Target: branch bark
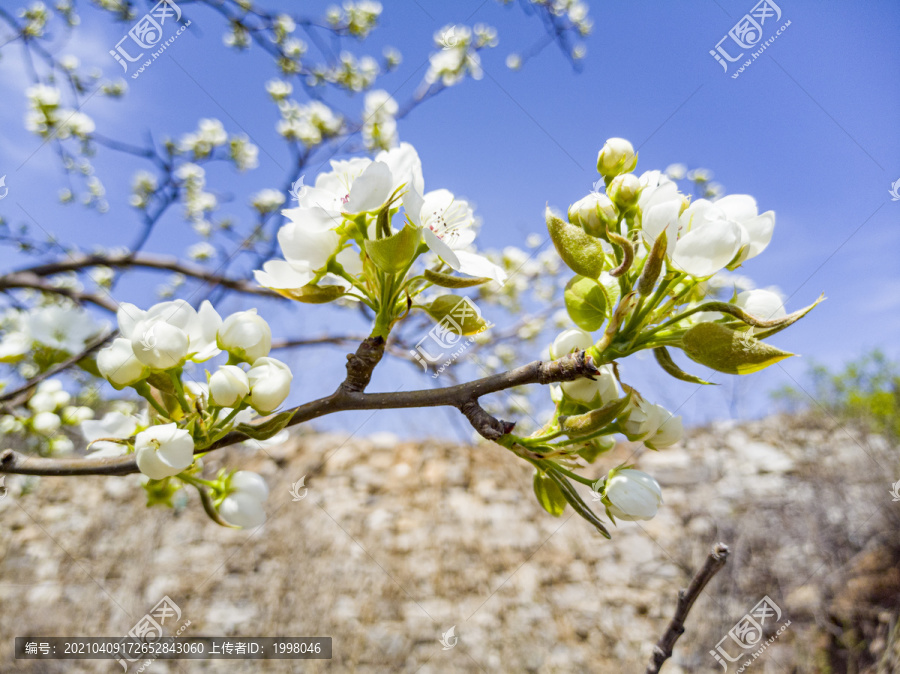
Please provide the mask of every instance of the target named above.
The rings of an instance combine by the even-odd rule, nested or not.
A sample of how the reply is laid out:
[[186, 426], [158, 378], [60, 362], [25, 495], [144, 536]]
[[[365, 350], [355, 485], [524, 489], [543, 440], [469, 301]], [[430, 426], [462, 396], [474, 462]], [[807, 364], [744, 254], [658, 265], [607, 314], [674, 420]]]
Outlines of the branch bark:
[[729, 548], [722, 543], [717, 543], [709, 554], [702, 568], [694, 577], [688, 587], [679, 591], [678, 599], [675, 614], [668, 626], [666, 631], [655, 646], [650, 664], [646, 670], [646, 674], [657, 674], [665, 661], [671, 657], [674, 645], [679, 637], [684, 633], [685, 629], [684, 623], [694, 603], [707, 584], [726, 563], [729, 553]]
[[55, 286], [44, 278], [28, 271], [10, 273], [0, 277], [0, 291], [11, 289], [24, 288], [34, 289], [53, 294], [60, 295], [81, 303], [90, 303], [115, 313], [119, 305], [109, 296], [104, 297], [96, 294], [87, 293], [69, 288]]
[[118, 255], [97, 254], [93, 255], [82, 255], [13, 272], [7, 276], [30, 275], [42, 277], [69, 271], [76, 271], [91, 267], [104, 266], [115, 268], [139, 267], [171, 271], [243, 293], [281, 298], [278, 294], [244, 280], [230, 278], [213, 273], [200, 266], [183, 262], [174, 257], [156, 255], [144, 253], [127, 253]]
[[[335, 393], [294, 408], [287, 427], [340, 411], [450, 406], [459, 409], [483, 436], [493, 440], [512, 429], [509, 423], [494, 419], [485, 412], [476, 410], [478, 399], [484, 395], [523, 385], [569, 381], [599, 373], [591, 359], [581, 351], [550, 362], [535, 361], [525, 366], [463, 384], [442, 388], [412, 391], [368, 393], [348, 389], [342, 384]], [[10, 449], [0, 452], [0, 474], [7, 473], [54, 476], [95, 475], [123, 475], [138, 472], [134, 455], [100, 459], [55, 459], [27, 456]], [[211, 446], [196, 450], [197, 454], [213, 451], [246, 440], [248, 436], [233, 430]], [[351, 387], [362, 382], [362, 378], [354, 378]], [[257, 420], [257, 424], [265, 423], [270, 417]], [[365, 355], [360, 357], [365, 361], [371, 356]]]

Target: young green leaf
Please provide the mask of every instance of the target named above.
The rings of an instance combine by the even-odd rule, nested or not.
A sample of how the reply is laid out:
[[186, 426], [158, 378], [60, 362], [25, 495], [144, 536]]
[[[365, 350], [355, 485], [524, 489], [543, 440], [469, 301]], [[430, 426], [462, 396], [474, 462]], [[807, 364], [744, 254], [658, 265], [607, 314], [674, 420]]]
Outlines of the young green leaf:
[[682, 348], [690, 359], [719, 371], [730, 374], [748, 374], [761, 370], [794, 354], [779, 349], [754, 338], [750, 332], [739, 332], [717, 323], [702, 322], [692, 327], [682, 337]]
[[415, 257], [421, 238], [420, 229], [407, 225], [402, 230], [388, 237], [379, 239], [369, 239], [364, 242], [367, 253], [377, 268], [388, 273], [396, 273], [405, 269]]
[[608, 307], [606, 294], [602, 286], [592, 279], [581, 276], [574, 276], [565, 287], [564, 298], [567, 311], [570, 317], [577, 326], [589, 332], [597, 331], [606, 320]]
[[561, 516], [567, 506], [567, 501], [554, 480], [549, 477], [539, 470], [535, 470], [533, 485], [535, 495], [539, 504], [551, 515], [555, 517]]
[[487, 328], [487, 324], [481, 316], [479, 311], [472, 301], [467, 298], [454, 295], [444, 295], [437, 298], [425, 308], [436, 322], [442, 323], [458, 335], [471, 335], [482, 331]]
[[596, 279], [604, 269], [605, 255], [600, 240], [587, 234], [582, 228], [566, 222], [554, 215], [548, 207], [546, 211], [546, 220], [549, 233], [560, 256], [568, 267], [581, 276]]

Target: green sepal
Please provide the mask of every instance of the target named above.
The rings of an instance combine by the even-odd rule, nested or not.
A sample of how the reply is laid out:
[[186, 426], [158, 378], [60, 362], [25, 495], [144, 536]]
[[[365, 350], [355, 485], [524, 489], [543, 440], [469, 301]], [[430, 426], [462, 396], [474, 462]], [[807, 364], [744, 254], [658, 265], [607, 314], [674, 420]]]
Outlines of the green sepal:
[[344, 289], [340, 286], [334, 285], [320, 286], [313, 284], [308, 284], [296, 289], [274, 289], [275, 292], [289, 299], [305, 303], [316, 304], [322, 304], [334, 301], [345, 294]]
[[426, 280], [434, 285], [446, 288], [457, 289], [477, 286], [491, 281], [491, 278], [483, 277], [468, 277], [464, 278], [441, 272], [438, 272], [426, 269], [423, 274]]
[[406, 269], [416, 256], [421, 238], [420, 230], [407, 224], [398, 232], [385, 238], [365, 240], [364, 245], [367, 253], [376, 267], [386, 273], [397, 273]]
[[[442, 295], [437, 298], [429, 305], [424, 307], [427, 312], [436, 322], [440, 323], [446, 319], [454, 333], [462, 335], [470, 335], [478, 333], [487, 328], [487, 324], [475, 308], [473, 303], [466, 298], [456, 295]], [[464, 302], [468, 307], [459, 308]]]
[[625, 410], [631, 399], [631, 392], [627, 395], [610, 402], [600, 408], [592, 410], [586, 413], [574, 416], [559, 416], [560, 429], [570, 437], [584, 436], [599, 431], [612, 422]]
[[247, 424], [239, 424], [235, 430], [255, 440], [265, 440], [272, 437], [286, 427], [293, 415], [293, 411], [288, 410], [267, 418], [263, 423]]

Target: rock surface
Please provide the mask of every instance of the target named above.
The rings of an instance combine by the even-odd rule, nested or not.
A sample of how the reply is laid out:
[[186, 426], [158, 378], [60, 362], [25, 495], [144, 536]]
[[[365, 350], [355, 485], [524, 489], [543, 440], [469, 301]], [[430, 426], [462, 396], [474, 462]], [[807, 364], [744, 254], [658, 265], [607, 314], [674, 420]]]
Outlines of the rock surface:
[[[530, 469], [511, 454], [494, 445], [465, 447], [439, 442], [402, 442], [384, 432], [370, 438], [307, 434], [264, 452], [235, 447], [207, 459], [208, 475], [222, 465], [261, 472], [271, 488], [266, 525], [254, 532], [222, 529], [208, 520], [193, 492], [182, 510], [146, 509], [137, 477], [27, 480], [7, 477], [8, 495], [0, 501], [0, 671], [109, 672], [121, 669], [110, 661], [12, 661], [12, 636], [111, 636], [124, 634], [164, 595], [175, 601], [190, 624], [185, 636], [333, 636], [332, 661], [157, 661], [151, 667], [157, 672], [610, 672], [642, 672], [673, 611], [677, 595], [717, 540], [732, 546], [730, 561], [697, 602], [665, 672], [721, 671], [709, 652], [759, 600], [768, 595], [792, 623], [754, 663], [754, 672], [810, 671], [817, 642], [816, 621], [849, 601], [851, 610], [867, 590], [854, 586], [853, 599], [840, 599], [842, 579], [854, 560], [886, 532], [885, 518], [899, 519], [889, 491], [897, 450], [842, 426], [782, 416], [743, 424], [723, 423], [691, 431], [682, 444], [656, 453], [627, 442], [599, 461], [591, 477], [625, 460], [656, 476], [663, 488], [665, 504], [652, 522], [620, 523], [608, 542], [569, 509], [557, 520], [543, 512], [532, 497]], [[900, 580], [881, 574], [875, 609], [890, 621]], [[881, 552], [869, 554], [868, 573], [892, 564]], [[308, 493], [293, 501], [290, 486], [304, 475]], [[438, 640], [454, 625], [457, 643], [445, 650]]]

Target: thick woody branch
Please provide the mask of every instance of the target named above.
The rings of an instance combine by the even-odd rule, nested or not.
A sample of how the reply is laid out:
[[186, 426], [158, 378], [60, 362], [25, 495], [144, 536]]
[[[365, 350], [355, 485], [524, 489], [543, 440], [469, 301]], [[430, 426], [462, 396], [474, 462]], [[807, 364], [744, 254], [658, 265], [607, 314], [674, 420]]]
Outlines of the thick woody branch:
[[[499, 438], [508, 424], [492, 418], [474, 404], [482, 396], [523, 385], [561, 382], [594, 375], [598, 372], [591, 359], [581, 351], [550, 362], [537, 361], [507, 372], [493, 375], [467, 383], [443, 388], [410, 391], [370, 393], [349, 390], [343, 385], [332, 395], [296, 407], [287, 425], [292, 426], [341, 411], [376, 409], [395, 409], [448, 406], [460, 409], [484, 437]], [[8, 448], [0, 454], [0, 473], [67, 476], [96, 474], [107, 475], [122, 475], [138, 472], [133, 454], [105, 459], [55, 459], [25, 456]], [[216, 450], [246, 440], [247, 436], [235, 430], [209, 446], [195, 451], [199, 454]], [[357, 354], [364, 362], [370, 362], [374, 356], [365, 352], [362, 345], [363, 355]], [[267, 417], [257, 420], [257, 424], [266, 423]], [[373, 344], [366, 348], [377, 351], [377, 346]]]
[[379, 336], [369, 337], [362, 341], [355, 354], [347, 354], [346, 378], [339, 388], [338, 393], [343, 393], [363, 392], [370, 382], [373, 371], [383, 356], [385, 348], [385, 339]]
[[694, 603], [710, 580], [726, 563], [729, 552], [728, 547], [722, 543], [717, 543], [706, 559], [704, 565], [694, 577], [687, 589], [680, 590], [675, 614], [668, 626], [666, 631], [660, 639], [654, 649], [650, 665], [646, 668], [646, 674], [658, 674], [662, 665], [671, 655], [676, 641], [685, 631], [684, 623]]
[[104, 266], [114, 268], [124, 268], [139, 267], [171, 271], [204, 281], [208, 283], [244, 293], [281, 298], [276, 293], [243, 280], [225, 277], [209, 271], [203, 267], [181, 261], [174, 257], [162, 256], [143, 253], [126, 253], [118, 255], [108, 255], [102, 254], [77, 256], [51, 263], [32, 267], [15, 272], [10, 275], [30, 274], [41, 277], [98, 266]]

